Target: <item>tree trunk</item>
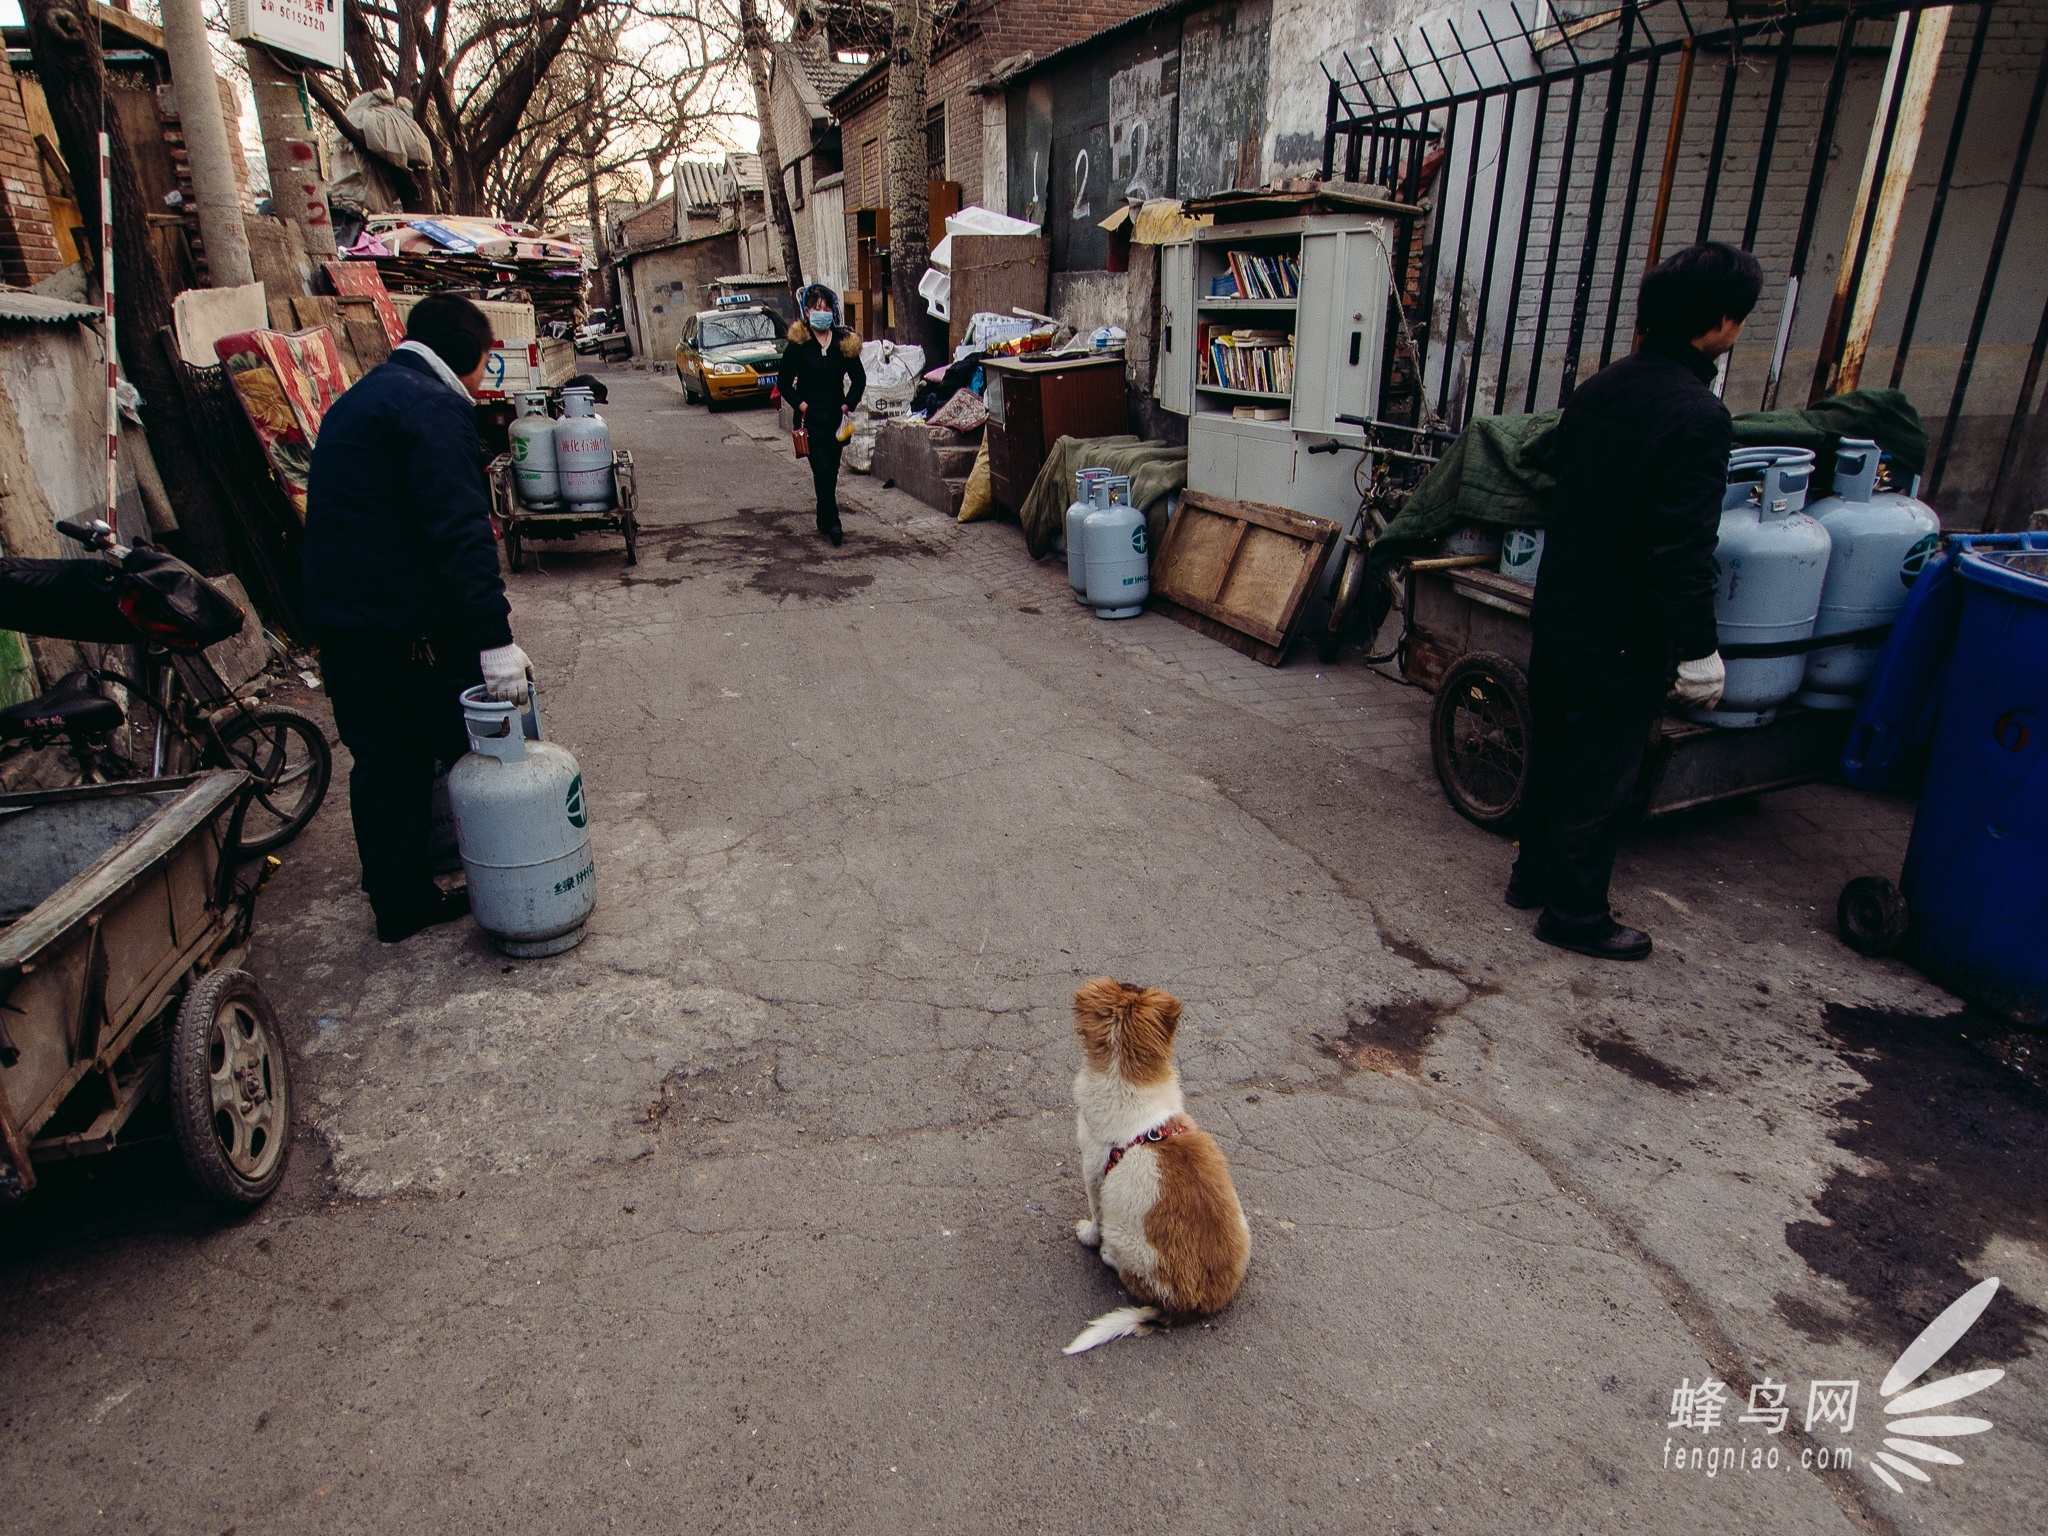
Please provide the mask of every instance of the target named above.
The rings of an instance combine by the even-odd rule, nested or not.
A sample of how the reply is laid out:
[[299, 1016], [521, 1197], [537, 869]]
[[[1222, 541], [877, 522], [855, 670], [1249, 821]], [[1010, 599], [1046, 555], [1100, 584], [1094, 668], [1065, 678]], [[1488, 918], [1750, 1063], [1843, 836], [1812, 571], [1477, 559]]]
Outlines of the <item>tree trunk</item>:
[[[156, 462], [182, 523], [177, 542], [184, 557], [207, 574], [224, 574], [229, 570], [229, 534], [216, 488], [204, 463], [197, 457], [180, 390], [158, 338], [172, 320], [172, 292], [152, 245], [144, 195], [131, 150], [115, 123], [110, 129], [117, 340], [126, 376], [142, 394], [144, 423]], [[98, 139], [105, 71], [98, 28], [81, 0], [23, 0], [35, 65], [71, 176], [89, 241], [96, 252], [101, 219]], [[104, 424], [79, 423], [80, 431], [104, 431]]]
[[307, 125], [298, 72], [285, 64], [259, 43], [244, 44], [246, 57], [269, 176], [273, 212], [300, 227], [309, 254], [315, 262], [336, 256], [337, 250], [313, 130]]
[[792, 296], [803, 287], [804, 277], [787, 190], [783, 177], [783, 162], [775, 135], [769, 68], [769, 39], [759, 11], [758, 0], [739, 0], [743, 45], [750, 73], [760, 131], [758, 148], [764, 176], [766, 194]]
[[[606, 243], [597, 173], [597, 146], [587, 140], [584, 147], [585, 153], [586, 183], [585, 190], [586, 212], [591, 232], [591, 241], [588, 253], [597, 282], [599, 295], [603, 295], [606, 260]], [[587, 307], [605, 307], [601, 302]]]
[[926, 140], [926, 76], [930, 57], [932, 24], [930, 0], [893, 0], [893, 23], [890, 48], [885, 143], [885, 180], [890, 231], [891, 284], [894, 321], [891, 331], [898, 342], [922, 344], [929, 330], [918, 285], [929, 263]]
[[211, 48], [199, 0], [162, 0], [160, 11], [177, 94], [178, 113], [198, 203], [198, 216], [211, 287], [242, 286], [255, 281], [241, 203], [241, 195], [221, 104]]

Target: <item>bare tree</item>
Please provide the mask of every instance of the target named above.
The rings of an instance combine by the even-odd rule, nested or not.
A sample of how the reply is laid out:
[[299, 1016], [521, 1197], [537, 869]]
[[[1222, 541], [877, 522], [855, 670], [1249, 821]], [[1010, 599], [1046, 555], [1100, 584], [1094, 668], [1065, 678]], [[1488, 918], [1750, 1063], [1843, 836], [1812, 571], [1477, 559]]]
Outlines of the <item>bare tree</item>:
[[929, 263], [926, 132], [926, 78], [931, 55], [933, 24], [933, 0], [893, 0], [886, 121], [886, 189], [889, 218], [891, 277], [895, 340], [921, 343], [926, 333], [918, 286]]
[[783, 162], [775, 134], [769, 68], [770, 39], [760, 13], [758, 0], [738, 0], [743, 42], [759, 127], [758, 148], [770, 211], [775, 225], [786, 272], [793, 296], [803, 285], [804, 277], [787, 190], [783, 177]]

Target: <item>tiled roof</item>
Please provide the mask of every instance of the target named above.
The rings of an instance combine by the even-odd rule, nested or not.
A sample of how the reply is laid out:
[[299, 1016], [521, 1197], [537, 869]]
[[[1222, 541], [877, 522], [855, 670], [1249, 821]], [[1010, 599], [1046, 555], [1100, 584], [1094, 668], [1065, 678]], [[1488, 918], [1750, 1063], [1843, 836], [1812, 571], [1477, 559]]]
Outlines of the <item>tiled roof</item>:
[[725, 167], [714, 163], [680, 160], [675, 165], [674, 172], [682, 204], [686, 207], [714, 207], [726, 201]]
[[864, 74], [869, 66], [864, 63], [851, 63], [838, 60], [825, 51], [823, 34], [807, 42], [788, 41], [773, 49], [777, 59], [796, 69], [822, 102], [829, 99]]
[[761, 192], [765, 190], [765, 182], [760, 155], [751, 153], [730, 153], [727, 158], [727, 168], [743, 192]]

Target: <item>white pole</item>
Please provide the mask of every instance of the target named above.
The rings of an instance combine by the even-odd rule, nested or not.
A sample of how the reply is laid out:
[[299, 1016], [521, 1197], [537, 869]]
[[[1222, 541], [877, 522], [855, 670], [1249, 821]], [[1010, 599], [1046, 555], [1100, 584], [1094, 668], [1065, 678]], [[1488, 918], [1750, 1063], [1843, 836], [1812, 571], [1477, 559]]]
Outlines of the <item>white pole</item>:
[[114, 252], [111, 177], [111, 147], [109, 134], [103, 130], [98, 136], [100, 166], [101, 254], [101, 285], [104, 308], [104, 331], [107, 356], [107, 415], [106, 518], [109, 525], [117, 528], [117, 467], [119, 420], [118, 411], [118, 355], [116, 342]]

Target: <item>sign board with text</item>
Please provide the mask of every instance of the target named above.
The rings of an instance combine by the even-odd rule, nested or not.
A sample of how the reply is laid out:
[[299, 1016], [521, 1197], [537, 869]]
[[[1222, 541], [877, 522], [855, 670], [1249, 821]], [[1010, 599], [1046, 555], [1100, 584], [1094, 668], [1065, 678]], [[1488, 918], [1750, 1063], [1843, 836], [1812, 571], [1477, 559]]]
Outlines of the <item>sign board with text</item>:
[[343, 23], [340, 0], [230, 0], [230, 36], [239, 41], [255, 41], [313, 65], [341, 69], [344, 58]]

